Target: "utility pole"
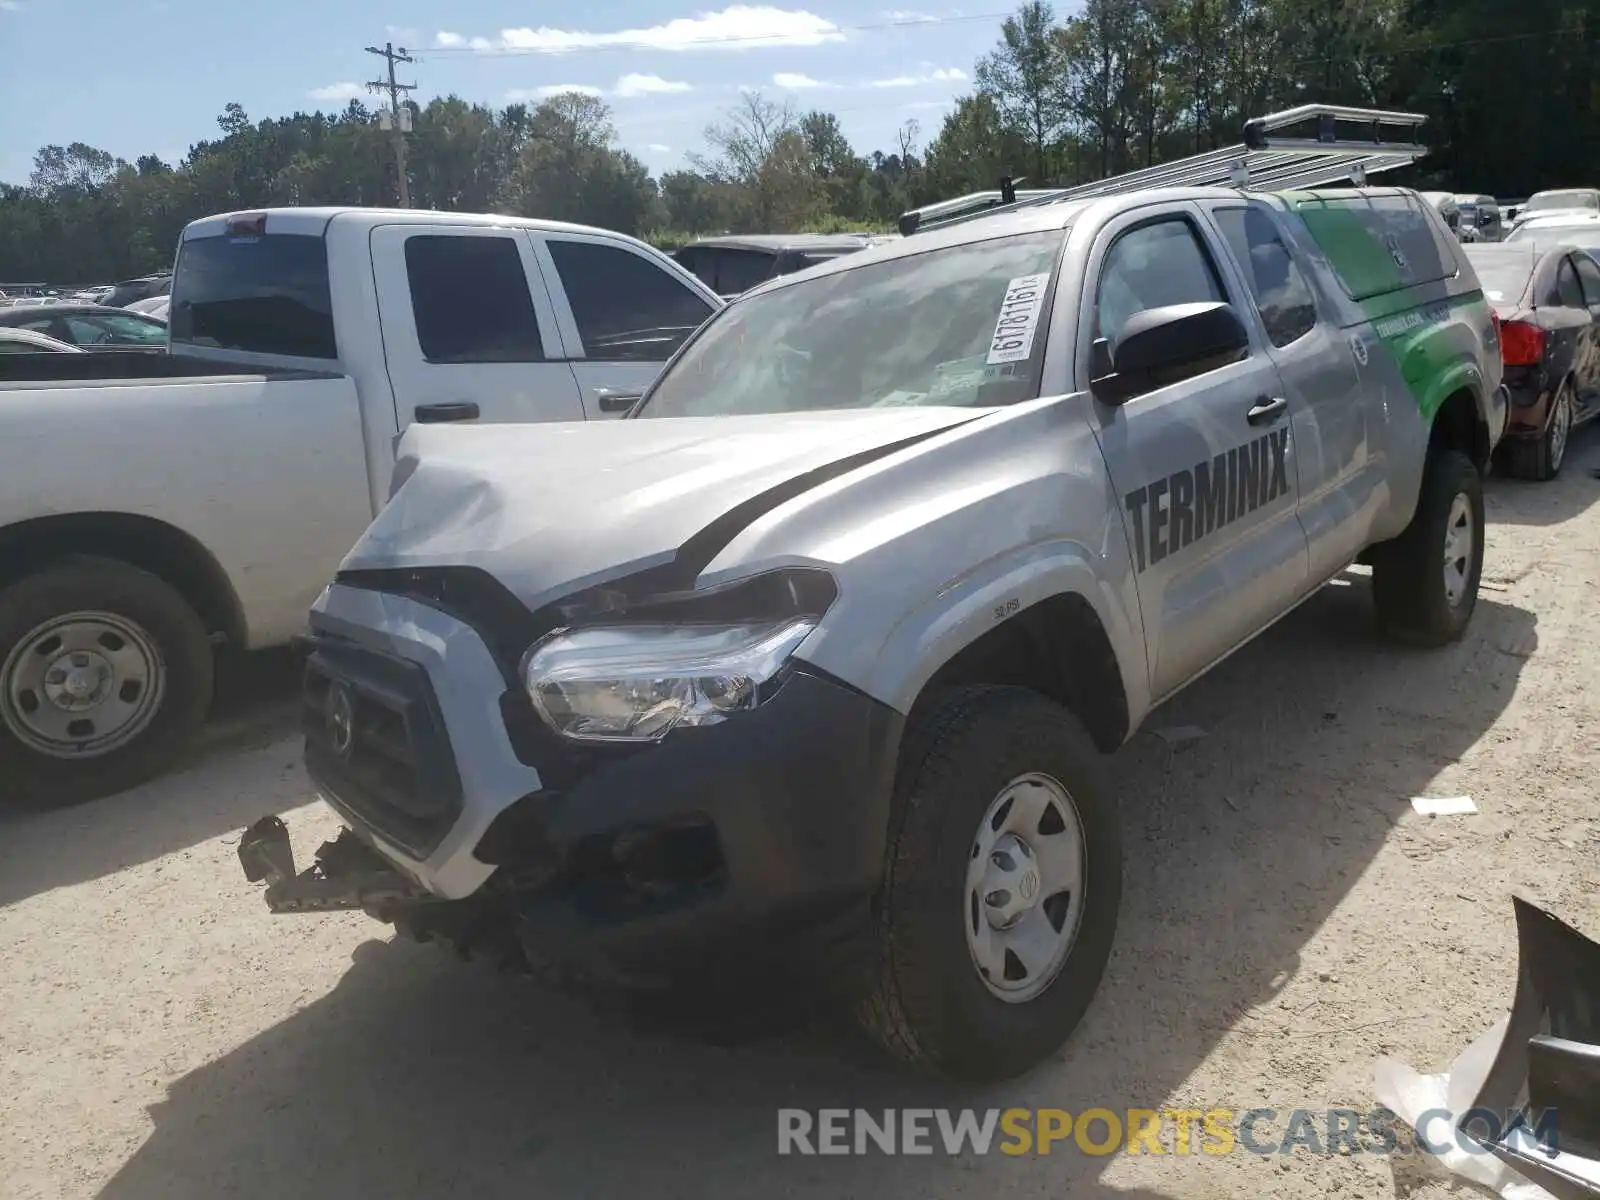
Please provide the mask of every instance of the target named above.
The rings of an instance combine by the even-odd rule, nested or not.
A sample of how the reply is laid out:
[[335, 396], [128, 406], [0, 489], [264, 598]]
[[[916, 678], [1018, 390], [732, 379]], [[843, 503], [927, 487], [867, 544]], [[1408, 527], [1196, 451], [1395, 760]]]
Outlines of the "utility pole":
[[401, 208], [410, 208], [410, 193], [407, 175], [405, 134], [409, 131], [411, 124], [410, 109], [402, 105], [403, 94], [415, 89], [417, 85], [413, 83], [400, 83], [396, 81], [395, 67], [397, 63], [414, 63], [414, 59], [407, 54], [404, 46], [397, 50], [390, 41], [382, 49], [372, 46], [364, 47], [367, 52], [385, 59], [387, 63], [387, 78], [369, 82], [365, 85], [375, 92], [387, 92], [390, 104], [387, 122], [380, 119], [382, 125], [392, 129], [397, 170], [399, 201]]

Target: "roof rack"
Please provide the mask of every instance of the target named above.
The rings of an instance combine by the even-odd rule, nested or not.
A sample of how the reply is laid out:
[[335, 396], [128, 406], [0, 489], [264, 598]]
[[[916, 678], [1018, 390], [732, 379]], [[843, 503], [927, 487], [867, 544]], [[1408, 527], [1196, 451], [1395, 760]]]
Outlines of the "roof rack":
[[1241, 143], [1073, 187], [1016, 189], [1017, 180], [1001, 179], [999, 189], [978, 192], [911, 210], [899, 217], [898, 228], [905, 235], [1015, 209], [1163, 187], [1303, 188], [1347, 183], [1363, 187], [1369, 175], [1411, 164], [1429, 152], [1417, 137], [1426, 114], [1317, 104], [1308, 104], [1247, 121]]

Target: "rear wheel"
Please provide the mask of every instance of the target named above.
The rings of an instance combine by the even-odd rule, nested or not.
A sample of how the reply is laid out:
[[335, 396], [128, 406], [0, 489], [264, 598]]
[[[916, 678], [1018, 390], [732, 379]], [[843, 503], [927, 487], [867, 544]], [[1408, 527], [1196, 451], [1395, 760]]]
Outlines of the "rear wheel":
[[1399, 537], [1372, 549], [1373, 595], [1380, 625], [1393, 637], [1415, 644], [1438, 647], [1460, 638], [1469, 623], [1477, 601], [1484, 545], [1484, 506], [1481, 476], [1473, 462], [1459, 451], [1438, 451], [1429, 456], [1413, 520]]
[[85, 559], [49, 568], [0, 591], [0, 796], [52, 804], [74, 803], [130, 787], [159, 772], [178, 754], [204, 720], [212, 695], [213, 657], [203, 623], [182, 597], [159, 577], [115, 561]]
[[1506, 445], [1503, 462], [1508, 473], [1514, 477], [1535, 481], [1552, 481], [1560, 472], [1575, 418], [1576, 402], [1572, 385], [1569, 379], [1562, 384], [1553, 401], [1549, 422], [1543, 435], [1539, 439], [1513, 440]]
[[951, 690], [929, 705], [908, 731], [897, 778], [888, 866], [879, 906], [877, 979], [861, 1013], [868, 1030], [899, 1057], [924, 1061], [954, 1078], [982, 1081], [1015, 1077], [1050, 1056], [1076, 1027], [1096, 992], [1112, 946], [1121, 894], [1120, 821], [1089, 736], [1072, 712], [1022, 688], [972, 687]]

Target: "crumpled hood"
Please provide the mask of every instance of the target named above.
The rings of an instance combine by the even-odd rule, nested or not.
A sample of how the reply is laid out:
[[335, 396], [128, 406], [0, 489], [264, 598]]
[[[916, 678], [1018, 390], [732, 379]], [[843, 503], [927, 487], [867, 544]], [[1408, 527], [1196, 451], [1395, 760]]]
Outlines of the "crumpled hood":
[[464, 426], [411, 425], [398, 445], [394, 495], [343, 562], [341, 571], [448, 566], [477, 567], [490, 573], [533, 609], [576, 590], [670, 561], [685, 541], [730, 510], [800, 476], [861, 455], [891, 453], [897, 446], [983, 416], [982, 410], [910, 407], [752, 416]]

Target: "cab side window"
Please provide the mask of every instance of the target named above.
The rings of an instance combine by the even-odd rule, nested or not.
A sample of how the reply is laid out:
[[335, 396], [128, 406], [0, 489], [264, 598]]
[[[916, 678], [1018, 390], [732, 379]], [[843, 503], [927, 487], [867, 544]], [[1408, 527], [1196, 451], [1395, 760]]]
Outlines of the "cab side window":
[[1317, 322], [1315, 302], [1310, 288], [1270, 218], [1264, 211], [1252, 206], [1222, 208], [1214, 211], [1214, 216], [1247, 282], [1270, 340], [1275, 347], [1286, 347], [1311, 331]]
[[1126, 322], [1136, 314], [1159, 307], [1194, 302], [1226, 302], [1226, 296], [1212, 262], [1189, 220], [1177, 216], [1149, 223], [1124, 233], [1113, 243], [1103, 263], [1095, 300], [1095, 337], [1106, 339], [1113, 350]]
[[525, 271], [514, 236], [415, 235], [405, 241], [405, 262], [418, 341], [426, 362], [434, 364], [541, 362], [545, 355]]

